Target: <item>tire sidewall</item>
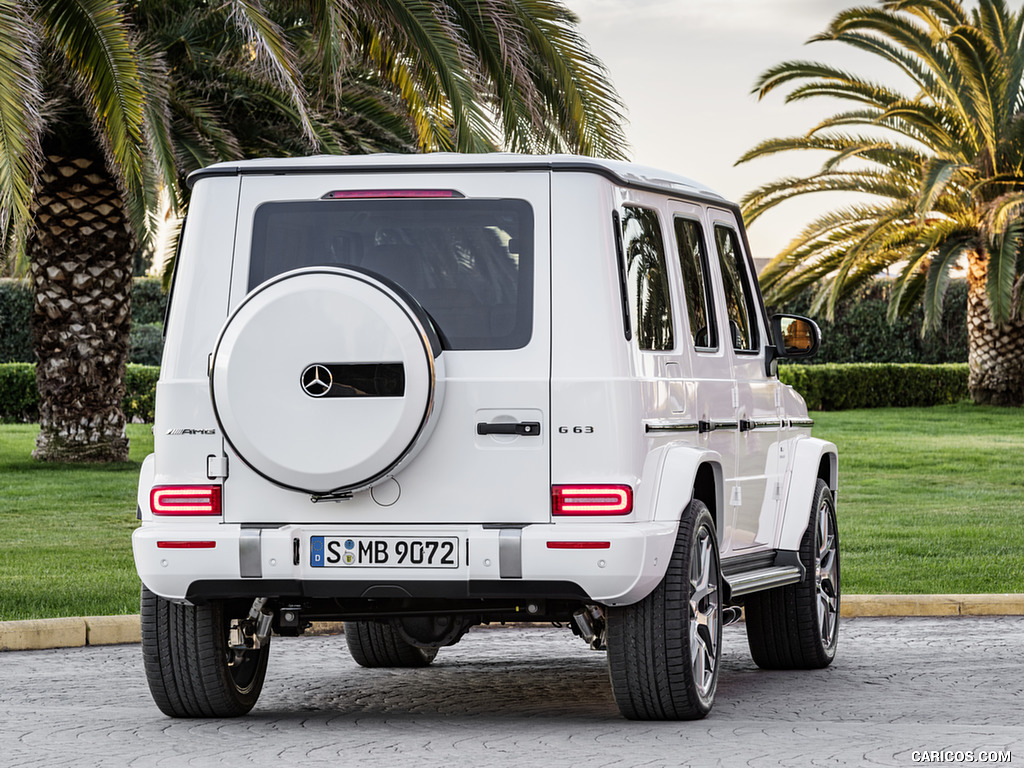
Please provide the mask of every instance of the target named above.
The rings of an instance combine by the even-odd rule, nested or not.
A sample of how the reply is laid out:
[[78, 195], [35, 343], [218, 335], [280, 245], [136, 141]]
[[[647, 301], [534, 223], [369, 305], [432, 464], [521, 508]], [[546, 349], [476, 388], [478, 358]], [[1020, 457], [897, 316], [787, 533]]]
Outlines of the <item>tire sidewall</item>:
[[[818, 479], [815, 490], [809, 523], [801, 545], [801, 559], [806, 570], [805, 585], [813, 602], [813, 614], [817, 651], [821, 661], [827, 664], [831, 662], [837, 650], [839, 636], [842, 590], [840, 545], [835, 504], [831, 491], [825, 481]], [[821, 621], [817, 612], [818, 588], [816, 575], [819, 525], [822, 512], [830, 517], [829, 522], [835, 544], [837, 593], [836, 610], [836, 623], [831, 642], [827, 645], [821, 641], [822, 631]]]
[[716, 588], [715, 599], [717, 603], [716, 613], [717, 619], [713, 675], [707, 694], [701, 695], [692, 667], [688, 668], [691, 686], [698, 707], [705, 715], [711, 710], [713, 705], [718, 683], [722, 650], [722, 585], [719, 550], [714, 520], [708, 508], [700, 500], [693, 500], [688, 507], [684, 518], [689, 524], [689, 530], [685, 538], [684, 588], [686, 620], [684, 638], [685, 658], [690, 658], [691, 648], [690, 623], [693, 618], [690, 614], [690, 602], [694, 592], [693, 586], [690, 580], [690, 572], [694, 557], [698, 556], [698, 545], [703, 531], [707, 531], [711, 539], [712, 567]]

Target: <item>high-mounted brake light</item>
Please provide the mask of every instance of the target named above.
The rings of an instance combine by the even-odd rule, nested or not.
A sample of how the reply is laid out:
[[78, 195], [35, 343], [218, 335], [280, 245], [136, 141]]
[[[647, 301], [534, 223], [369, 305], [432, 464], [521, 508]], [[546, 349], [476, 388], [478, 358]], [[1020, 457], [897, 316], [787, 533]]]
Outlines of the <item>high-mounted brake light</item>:
[[622, 485], [558, 485], [552, 487], [552, 514], [557, 515], [626, 515], [632, 511], [633, 498], [631, 486]]
[[154, 515], [213, 516], [221, 515], [221, 486], [157, 486], [152, 489], [150, 495], [150, 507]]
[[431, 190], [427, 189], [399, 190], [378, 190], [338, 190], [329, 192], [321, 199], [380, 199], [403, 198], [465, 198], [462, 194], [454, 190]]

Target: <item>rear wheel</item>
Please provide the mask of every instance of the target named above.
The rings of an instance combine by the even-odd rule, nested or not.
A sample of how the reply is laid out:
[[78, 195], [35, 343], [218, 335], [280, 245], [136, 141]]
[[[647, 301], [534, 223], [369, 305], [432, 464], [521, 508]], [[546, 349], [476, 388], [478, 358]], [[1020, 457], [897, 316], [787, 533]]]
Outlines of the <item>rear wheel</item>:
[[815, 490], [811, 518], [801, 543], [800, 558], [806, 573], [802, 582], [751, 595], [746, 598], [745, 609], [748, 644], [755, 663], [765, 669], [817, 669], [827, 667], [834, 658], [838, 640], [841, 591], [839, 545], [834, 501], [828, 485], [818, 478]]
[[231, 638], [233, 621], [223, 603], [216, 602], [203, 606], [179, 605], [163, 599], [142, 586], [141, 603], [142, 648], [145, 670], [151, 693], [159, 709], [170, 717], [232, 717], [246, 714], [255, 704], [263, 687], [269, 653], [269, 639], [259, 648], [232, 649]]
[[389, 623], [369, 621], [345, 621], [344, 626], [346, 642], [353, 659], [361, 666], [369, 668], [407, 668], [428, 666], [437, 655], [437, 648], [421, 648], [404, 640], [394, 626]]
[[680, 526], [671, 560], [665, 577], [652, 593], [638, 603], [609, 610], [607, 639], [609, 670], [616, 704], [626, 718], [639, 720], [685, 720], [703, 718], [712, 708], [718, 678], [722, 623], [719, 554], [712, 515], [701, 501], [695, 500], [689, 504]]

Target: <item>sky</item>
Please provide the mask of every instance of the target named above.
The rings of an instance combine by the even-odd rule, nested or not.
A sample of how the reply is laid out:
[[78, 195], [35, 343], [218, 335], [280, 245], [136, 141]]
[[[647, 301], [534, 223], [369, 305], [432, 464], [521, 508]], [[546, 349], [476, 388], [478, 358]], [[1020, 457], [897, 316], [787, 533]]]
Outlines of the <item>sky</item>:
[[[784, 91], [777, 91], [760, 100], [750, 93], [759, 75], [773, 64], [795, 59], [825, 61], [882, 79], [895, 76], [873, 57], [836, 42], [805, 44], [809, 38], [825, 29], [837, 12], [869, 0], [693, 0], [566, 0], [566, 5], [579, 16], [581, 33], [608, 69], [612, 81], [628, 109], [627, 133], [634, 161], [693, 178], [735, 202], [752, 189], [785, 175], [811, 173], [825, 157], [808, 152], [795, 152], [733, 166], [743, 153], [767, 138], [801, 134], [836, 109], [838, 102], [824, 100], [784, 104]], [[760, 260], [772, 257], [819, 212], [831, 207], [827, 194], [785, 203], [753, 223], [748, 233], [754, 257]]]

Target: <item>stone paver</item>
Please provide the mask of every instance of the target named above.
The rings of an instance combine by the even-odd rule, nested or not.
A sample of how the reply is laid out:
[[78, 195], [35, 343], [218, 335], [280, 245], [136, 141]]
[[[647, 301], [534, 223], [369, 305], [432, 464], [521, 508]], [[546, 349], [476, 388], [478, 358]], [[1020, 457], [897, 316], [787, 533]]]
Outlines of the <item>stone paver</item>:
[[0, 655], [0, 765], [5, 766], [297, 766], [622, 766], [738, 766], [913, 765], [913, 751], [1010, 751], [1015, 765], [1024, 763], [1024, 617], [853, 619], [843, 623], [839, 656], [831, 669], [812, 672], [763, 672], [750, 661], [741, 624], [726, 629], [724, 664], [714, 711], [707, 720], [688, 723], [637, 723], [620, 719], [611, 696], [603, 653], [592, 652], [563, 628], [493, 628], [473, 630], [457, 647], [443, 649], [432, 667], [421, 670], [363, 670], [350, 661], [342, 636], [275, 638], [268, 680], [259, 704], [249, 716], [234, 720], [173, 720], [162, 716], [149, 699], [137, 645], [12, 652]]

